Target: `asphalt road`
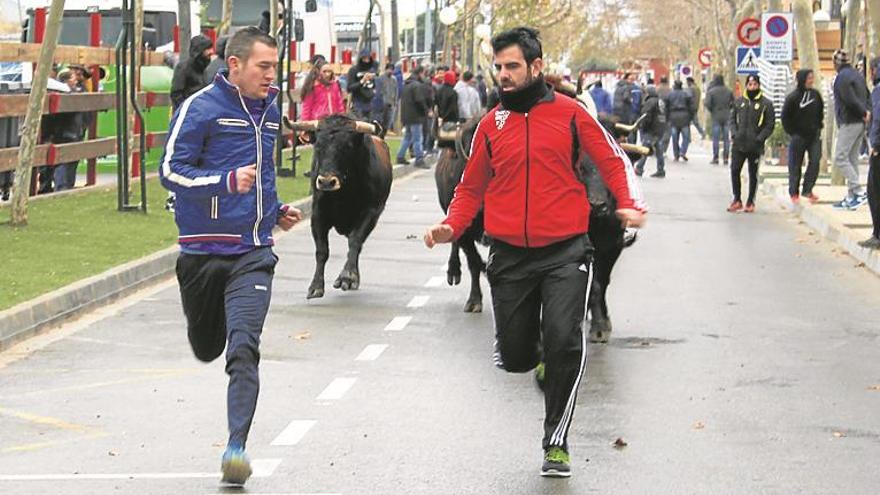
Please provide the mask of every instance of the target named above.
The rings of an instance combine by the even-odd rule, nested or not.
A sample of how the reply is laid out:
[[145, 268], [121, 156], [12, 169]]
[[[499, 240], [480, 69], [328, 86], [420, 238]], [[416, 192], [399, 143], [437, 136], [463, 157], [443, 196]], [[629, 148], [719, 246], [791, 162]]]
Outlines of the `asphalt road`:
[[[530, 375], [507, 374], [492, 366], [492, 314], [463, 314], [468, 282], [454, 289], [445, 286], [446, 247], [428, 251], [419, 241], [423, 228], [441, 217], [431, 173], [419, 173], [397, 183], [382, 220], [363, 251], [361, 291], [344, 293], [329, 288], [343, 263], [345, 240], [334, 237], [325, 299], [306, 301], [305, 294], [313, 269], [313, 247], [307, 225], [280, 238], [272, 308], [263, 336], [262, 390], [248, 448], [256, 469], [246, 493], [385, 494], [876, 494], [880, 488], [880, 358], [875, 307], [880, 281], [830, 244], [812, 235], [793, 218], [759, 197], [757, 214], [728, 214], [729, 190], [726, 168], [708, 166], [708, 157], [695, 149], [688, 164], [669, 163], [667, 178], [640, 181], [652, 209], [649, 224], [615, 269], [609, 302], [615, 330], [608, 345], [591, 345], [588, 369], [570, 435], [574, 477], [565, 481], [539, 478], [542, 399]], [[176, 284], [171, 281], [0, 354], [0, 494], [222, 494], [218, 471], [225, 440], [225, 377], [222, 360], [202, 366], [189, 351]], [[611, 445], [618, 437], [628, 444], [621, 449]]]

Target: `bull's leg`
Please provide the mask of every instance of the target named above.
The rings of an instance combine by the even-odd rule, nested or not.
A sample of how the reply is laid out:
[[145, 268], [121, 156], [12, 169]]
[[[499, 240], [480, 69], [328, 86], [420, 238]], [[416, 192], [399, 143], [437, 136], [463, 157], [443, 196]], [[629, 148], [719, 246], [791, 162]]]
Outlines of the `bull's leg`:
[[314, 276], [308, 290], [307, 299], [324, 297], [325, 289], [324, 276], [326, 263], [329, 257], [329, 241], [328, 237], [330, 225], [323, 225], [319, 218], [312, 217], [311, 228], [316, 250], [316, 266]]
[[612, 326], [608, 312], [606, 300], [607, 289], [610, 283], [610, 275], [614, 265], [620, 254], [623, 247], [618, 244], [613, 245], [596, 251], [593, 264], [594, 274], [589, 295], [588, 304], [590, 319], [590, 342], [606, 343], [610, 338]]
[[451, 243], [450, 254], [447, 271], [447, 281], [450, 286], [461, 284], [461, 263], [459, 253], [460, 245], [458, 240]]
[[346, 264], [334, 283], [334, 288], [340, 288], [345, 291], [350, 290], [358, 290], [360, 281], [359, 268], [359, 256], [365, 241], [374, 228], [384, 207], [377, 208], [371, 208], [366, 214], [361, 224], [354, 229], [348, 236], [349, 248]]
[[482, 312], [482, 294], [480, 284], [481, 273], [485, 270], [485, 264], [481, 256], [476, 247], [474, 240], [469, 236], [460, 243], [467, 258], [468, 266], [471, 278], [471, 290], [464, 311], [470, 313], [478, 313]]

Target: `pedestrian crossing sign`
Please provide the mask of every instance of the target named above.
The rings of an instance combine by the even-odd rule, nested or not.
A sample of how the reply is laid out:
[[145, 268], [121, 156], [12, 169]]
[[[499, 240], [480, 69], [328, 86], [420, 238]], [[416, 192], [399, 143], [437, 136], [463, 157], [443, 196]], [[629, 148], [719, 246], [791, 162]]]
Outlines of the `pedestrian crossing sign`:
[[737, 48], [737, 63], [736, 70], [737, 74], [742, 75], [758, 74], [759, 70], [758, 63], [761, 53], [760, 47], [745, 47], [741, 46]]

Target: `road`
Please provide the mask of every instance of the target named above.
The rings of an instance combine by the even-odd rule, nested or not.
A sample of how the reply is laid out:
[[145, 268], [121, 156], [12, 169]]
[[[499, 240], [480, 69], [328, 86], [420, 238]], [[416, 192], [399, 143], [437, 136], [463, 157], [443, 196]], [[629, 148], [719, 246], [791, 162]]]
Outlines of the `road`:
[[[446, 247], [427, 251], [419, 239], [424, 227], [440, 218], [431, 173], [418, 173], [397, 183], [383, 218], [364, 249], [361, 290], [349, 294], [330, 289], [325, 299], [306, 301], [305, 292], [313, 270], [313, 245], [306, 225], [280, 238], [273, 303], [263, 336], [262, 390], [248, 448], [257, 472], [247, 485], [246, 493], [385, 494], [874, 494], [880, 482], [874, 461], [880, 457], [880, 351], [875, 307], [880, 280], [764, 199], [755, 215], [728, 214], [727, 169], [710, 166], [704, 150], [695, 149], [690, 164], [668, 164], [668, 178], [640, 180], [652, 210], [648, 226], [622, 258], [614, 274], [609, 303], [616, 330], [609, 345], [593, 345], [571, 432], [573, 478], [564, 481], [539, 478], [542, 399], [530, 375], [507, 374], [492, 366], [492, 314], [463, 314], [467, 286], [445, 286]], [[195, 361], [188, 347], [177, 287], [172, 280], [0, 354], [0, 492], [14, 494], [208, 494], [219, 493], [219, 460], [225, 442], [225, 377], [222, 359], [207, 366]], [[344, 240], [335, 237], [327, 277], [331, 282], [342, 265]], [[628, 444], [621, 449], [610, 445], [619, 437]]]

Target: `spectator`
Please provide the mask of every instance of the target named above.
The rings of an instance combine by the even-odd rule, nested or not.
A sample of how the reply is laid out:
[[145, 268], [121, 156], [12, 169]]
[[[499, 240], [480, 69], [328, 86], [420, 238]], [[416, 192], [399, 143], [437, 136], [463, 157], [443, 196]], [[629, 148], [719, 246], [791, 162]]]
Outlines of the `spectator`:
[[476, 88], [478, 92], [480, 98], [481, 106], [484, 109], [488, 108], [488, 89], [483, 76], [480, 72], [476, 76]]
[[190, 44], [189, 56], [178, 64], [174, 69], [170, 93], [173, 108], [177, 109], [183, 102], [187, 98], [206, 86], [205, 79], [205, 71], [211, 61], [212, 43], [210, 39], [203, 35], [197, 35], [191, 39]]
[[357, 63], [351, 66], [348, 72], [347, 83], [347, 90], [351, 98], [351, 109], [353, 114], [360, 119], [369, 120], [373, 120], [372, 109], [372, 103], [375, 95], [377, 72], [375, 64], [369, 49], [364, 48], [360, 54]]
[[633, 92], [630, 83], [631, 73], [625, 73], [623, 78], [619, 80], [615, 89], [613, 99], [613, 115], [617, 117], [618, 121], [623, 124], [630, 124], [634, 121], [632, 112], [633, 108]]
[[589, 92], [596, 106], [599, 116], [607, 116], [611, 115], [613, 110], [612, 105], [611, 97], [608, 92], [604, 90], [602, 81], [600, 80], [595, 82]]
[[385, 67], [385, 71], [383, 75], [379, 77], [378, 84], [380, 93], [381, 93], [383, 102], [381, 123], [384, 127], [389, 130], [393, 128], [396, 107], [399, 98], [399, 94], [397, 80], [393, 73], [394, 69], [394, 65], [389, 63]]
[[[630, 90], [632, 94], [631, 103], [632, 107], [631, 112], [632, 123], [641, 115], [643, 92], [640, 85], [636, 80], [636, 74], [630, 74], [629, 79]], [[637, 133], [634, 132], [628, 135], [628, 142], [635, 144], [637, 140]]]
[[401, 119], [404, 130], [404, 138], [396, 158], [398, 164], [409, 164], [405, 159], [405, 154], [411, 145], [414, 149], [415, 166], [421, 168], [428, 168], [424, 161], [424, 154], [422, 146], [422, 138], [423, 127], [427, 118], [430, 104], [426, 84], [422, 82], [423, 68], [419, 66], [415, 66], [405, 84], [401, 99]]
[[301, 120], [318, 120], [328, 115], [336, 113], [344, 113], [345, 111], [341, 89], [337, 81], [331, 65], [320, 59], [305, 78], [301, 92], [302, 110]]
[[[667, 121], [666, 110], [665, 106], [666, 102], [659, 97], [656, 87], [652, 85], [648, 85], [646, 89], [646, 96], [643, 108], [644, 112], [644, 118], [640, 124], [642, 141], [644, 145], [654, 149], [654, 154], [657, 161], [657, 167], [656, 172], [650, 177], [661, 178], [665, 178], [665, 164], [663, 154], [657, 152], [658, 145], [666, 133]], [[636, 174], [640, 176], [643, 175], [645, 164], [647, 160], [647, 156], [642, 156], [635, 166]]]
[[821, 132], [824, 120], [824, 104], [821, 94], [813, 88], [814, 76], [812, 69], [801, 69], [796, 74], [797, 86], [786, 98], [780, 115], [784, 129], [791, 137], [790, 148], [791, 152], [789, 165], [789, 194], [792, 202], [798, 203], [801, 177], [801, 166], [806, 152], [809, 156], [803, 183], [802, 196], [814, 204], [819, 199], [812, 191], [818, 177], [821, 154]]
[[216, 46], [215, 56], [208, 65], [205, 70], [205, 80], [204, 78], [205, 85], [212, 83], [217, 73], [221, 70], [227, 69], [227, 65], [225, 59], [225, 53], [226, 45], [228, 41], [229, 37], [222, 37], [217, 41]]
[[872, 218], [873, 228], [871, 237], [858, 243], [860, 246], [871, 249], [880, 249], [880, 171], [877, 167], [880, 167], [880, 57], [875, 57], [871, 62], [871, 73], [874, 86], [871, 94], [872, 108], [871, 114], [872, 118], [869, 135], [871, 146], [867, 190], [868, 202]]
[[[435, 96], [436, 115], [438, 119], [437, 130], [438, 135], [441, 128], [446, 129], [454, 128], [459, 121], [458, 106], [458, 96], [454, 88], [457, 78], [455, 72], [451, 70], [448, 70], [443, 73], [443, 81]], [[449, 147], [454, 146], [454, 142], [449, 142], [438, 140], [438, 146], [442, 146]]]
[[719, 74], [715, 76], [708, 90], [703, 106], [709, 111], [712, 125], [712, 141], [713, 157], [710, 163], [716, 166], [719, 162], [719, 144], [723, 143], [722, 157], [724, 166], [728, 165], [730, 152], [729, 127], [730, 111], [733, 105], [734, 97], [732, 91], [725, 86], [723, 76]]
[[480, 95], [476, 87], [476, 82], [473, 75], [470, 71], [465, 71], [462, 75], [461, 80], [456, 84], [455, 88], [458, 98], [458, 106], [459, 120], [464, 121], [469, 120], [475, 116], [479, 115], [482, 107]]
[[698, 114], [702, 97], [702, 93], [700, 89], [697, 85], [693, 77], [687, 77], [686, 80], [687, 86], [684, 90], [689, 93], [693, 102], [694, 110], [694, 115], [692, 121], [693, 126], [700, 132], [701, 139], [705, 139], [705, 131], [700, 123]]
[[[55, 144], [59, 144], [79, 142], [83, 140], [86, 128], [85, 116], [84, 112], [67, 112], [51, 115], [53, 121], [50, 140]], [[71, 189], [75, 186], [76, 172], [79, 160], [56, 165], [53, 170], [54, 188], [55, 192]], [[58, 80], [66, 84], [71, 88], [71, 92], [82, 92], [79, 79], [75, 71], [64, 71], [58, 75]]]
[[727, 211], [732, 213], [743, 209], [741, 197], [741, 181], [740, 177], [744, 163], [747, 159], [749, 163], [749, 193], [744, 212], [750, 213], [755, 211], [755, 196], [757, 188], [759, 160], [764, 151], [764, 143], [772, 133], [775, 126], [775, 114], [772, 102], [762, 95], [759, 76], [755, 75], [749, 75], [746, 80], [746, 93], [736, 100], [731, 118], [731, 130], [733, 137], [731, 173], [733, 200]]
[[850, 65], [849, 56], [845, 50], [837, 50], [833, 56], [834, 67], [838, 73], [833, 84], [833, 93], [838, 129], [834, 161], [847, 181], [847, 194], [842, 200], [832, 205], [836, 209], [855, 210], [867, 201], [867, 196], [863, 191], [859, 181], [858, 163], [859, 159], [859, 149], [866, 126], [871, 119], [869, 107], [869, 94], [863, 77]]
[[423, 129], [423, 148], [426, 155], [435, 153], [434, 144], [435, 144], [434, 133], [436, 114], [433, 107], [435, 99], [443, 80], [443, 74], [445, 70], [441, 65], [429, 72], [430, 76], [425, 82], [425, 87], [428, 91], [429, 111]]
[[669, 122], [671, 126], [671, 135], [674, 158], [675, 161], [683, 160], [688, 161], [687, 155], [688, 147], [690, 143], [690, 126], [695, 114], [695, 109], [694, 102], [689, 93], [684, 90], [681, 81], [676, 81], [673, 89], [668, 98], [668, 102]]

